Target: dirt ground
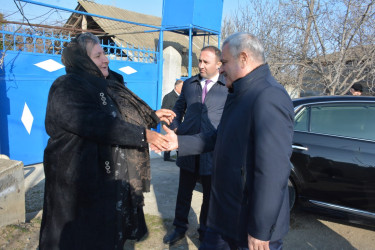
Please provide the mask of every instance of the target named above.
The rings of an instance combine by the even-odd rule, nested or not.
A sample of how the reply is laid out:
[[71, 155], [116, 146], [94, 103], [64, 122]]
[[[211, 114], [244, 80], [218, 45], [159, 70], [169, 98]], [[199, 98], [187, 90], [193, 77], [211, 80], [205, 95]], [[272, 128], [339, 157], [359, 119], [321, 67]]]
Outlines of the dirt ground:
[[[375, 249], [375, 231], [357, 226], [343, 224], [327, 220], [317, 215], [308, 213], [300, 210], [297, 210], [292, 213], [291, 222], [291, 229], [284, 241], [284, 249], [308, 250], [313, 249], [346, 249], [350, 250], [355, 249], [368, 250]], [[186, 238], [180, 241], [173, 246], [163, 244], [162, 239], [167, 230], [172, 230], [172, 219], [166, 219], [162, 220], [160, 217], [152, 215], [146, 215], [146, 219], [149, 230], [149, 234], [139, 242], [132, 241], [128, 241], [124, 248], [126, 250], [149, 250], [153, 249], [158, 250], [167, 249], [178, 250], [198, 249], [199, 245], [198, 235], [194, 229], [189, 229]], [[38, 249], [38, 240], [40, 224], [40, 218], [36, 217], [29, 222], [0, 228], [0, 249]]]
[[[145, 194], [145, 211], [149, 234], [139, 242], [128, 241], [123, 249], [130, 250], [162, 250], [166, 249], [179, 250], [199, 249], [197, 228], [202, 196], [198, 186], [196, 191], [194, 191], [191, 211], [189, 217], [190, 226], [186, 237], [172, 246], [163, 244], [162, 239], [166, 233], [172, 230], [176, 195], [178, 184], [178, 169], [172, 162], [165, 162], [160, 159], [153, 159], [151, 163], [152, 175], [152, 185], [150, 193]], [[316, 214], [308, 213], [298, 208], [292, 211], [290, 231], [284, 240], [284, 249], [308, 250], [313, 249], [350, 249], [368, 250], [375, 249], [375, 230], [355, 225], [338, 222]], [[27, 222], [8, 226], [0, 228], [0, 249], [38, 249], [38, 243], [44, 188], [44, 177], [39, 173], [43, 173], [41, 165], [25, 167], [26, 187], [26, 202]]]

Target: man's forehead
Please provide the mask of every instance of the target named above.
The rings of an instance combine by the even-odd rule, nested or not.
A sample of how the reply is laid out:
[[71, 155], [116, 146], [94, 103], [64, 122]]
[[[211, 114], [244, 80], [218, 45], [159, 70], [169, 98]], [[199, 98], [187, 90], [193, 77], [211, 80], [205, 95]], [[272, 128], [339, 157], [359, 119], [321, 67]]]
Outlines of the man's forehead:
[[202, 51], [199, 57], [199, 60], [215, 60], [216, 54], [209, 50], [205, 50], [203, 51]]
[[211, 56], [216, 54], [211, 50], [207, 49], [202, 51], [201, 50], [200, 56], [204, 55], [205, 56]]
[[221, 56], [221, 60], [224, 60], [230, 57], [230, 53], [225, 50], [223, 50]]

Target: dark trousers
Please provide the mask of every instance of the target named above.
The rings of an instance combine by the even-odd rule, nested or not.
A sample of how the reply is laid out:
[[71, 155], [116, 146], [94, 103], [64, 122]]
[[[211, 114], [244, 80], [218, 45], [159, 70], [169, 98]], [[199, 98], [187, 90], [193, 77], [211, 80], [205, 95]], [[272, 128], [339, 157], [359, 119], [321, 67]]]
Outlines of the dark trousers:
[[[239, 244], [235, 241], [231, 239], [222, 236], [217, 232], [211, 229], [212, 228], [207, 228], [205, 235], [205, 237], [199, 248], [199, 250], [247, 250], [249, 249], [247, 244]], [[280, 240], [272, 241], [269, 242], [269, 246], [270, 250], [282, 250], [283, 246], [283, 242], [281, 238]]]
[[[180, 169], [179, 185], [176, 204], [175, 217], [173, 224], [176, 228], [179, 233], [185, 233], [188, 228], [188, 217], [191, 204], [193, 191], [196, 185], [197, 180], [199, 176], [199, 167], [197, 167], [194, 173], [188, 171], [181, 168]], [[200, 214], [199, 219], [200, 227], [198, 230], [201, 239], [203, 239], [204, 234], [206, 230], [206, 223], [207, 219], [208, 209], [211, 187], [211, 175], [205, 176], [200, 176], [201, 183], [203, 188], [203, 200]]]
[[164, 154], [164, 161], [167, 160], [171, 159], [170, 158], [170, 151], [165, 151]]

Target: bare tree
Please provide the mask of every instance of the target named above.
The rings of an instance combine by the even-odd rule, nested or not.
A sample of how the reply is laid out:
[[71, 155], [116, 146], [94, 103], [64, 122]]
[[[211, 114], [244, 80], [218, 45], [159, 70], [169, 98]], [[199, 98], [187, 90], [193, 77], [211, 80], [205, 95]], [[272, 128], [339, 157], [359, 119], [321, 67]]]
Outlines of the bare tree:
[[309, 65], [309, 69], [319, 76], [327, 94], [346, 94], [353, 84], [359, 82], [363, 83], [372, 89], [371, 82], [373, 82], [375, 67], [374, 69], [373, 59], [375, 55], [375, 49], [374, 14], [374, 5], [375, 1], [371, 0], [364, 1], [346, 0], [321, 6], [323, 10], [320, 16], [314, 16], [314, 33], [311, 38], [313, 47], [314, 57]]
[[267, 54], [268, 62], [273, 73], [280, 82], [286, 86], [288, 90], [294, 97], [299, 96], [300, 92], [310, 90], [326, 94], [345, 94], [353, 83], [360, 82], [366, 86], [370, 91], [374, 91], [374, 65], [375, 45], [374, 0], [291, 0], [267, 1], [248, 0], [245, 6], [241, 6], [231, 17], [225, 17], [222, 31], [223, 39], [234, 32], [243, 31], [253, 33], [263, 41]]
[[[14, 5], [16, 6], [18, 11], [5, 15], [0, 12], [0, 24], [4, 30], [8, 31], [0, 40], [0, 68], [3, 67], [7, 51], [12, 50], [21, 50], [31, 52], [40, 52], [45, 51], [50, 54], [55, 53], [60, 53], [63, 45], [62, 43], [53, 39], [52, 34], [54, 38], [67, 37], [68, 29], [60, 28], [64, 22], [64, 18], [60, 14], [60, 12], [52, 8], [35, 18], [29, 18], [24, 9], [26, 4], [16, 0], [13, 0]], [[45, 36], [46, 38], [43, 42], [43, 38], [34, 38], [30, 36], [25, 39], [17, 33], [21, 30], [23, 33], [32, 34], [39, 36]], [[22, 18], [22, 22], [9, 21], [5, 20], [17, 13], [21, 14]], [[54, 14], [58, 15], [62, 19], [54, 21], [53, 26], [45, 24], [48, 19], [47, 23], [51, 23], [50, 17]], [[30, 21], [36, 19], [42, 20], [40, 24], [36, 24], [30, 23]]]

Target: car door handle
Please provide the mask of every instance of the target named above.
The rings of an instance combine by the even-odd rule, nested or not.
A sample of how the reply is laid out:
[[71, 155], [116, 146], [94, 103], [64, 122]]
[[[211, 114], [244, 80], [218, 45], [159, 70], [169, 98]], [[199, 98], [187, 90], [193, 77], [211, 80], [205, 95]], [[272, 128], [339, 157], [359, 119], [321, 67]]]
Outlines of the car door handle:
[[309, 149], [306, 147], [299, 146], [295, 145], [292, 145], [292, 148], [295, 149], [307, 151]]

